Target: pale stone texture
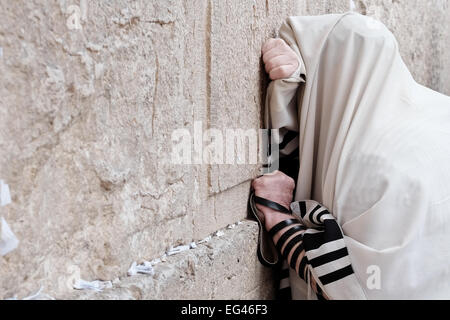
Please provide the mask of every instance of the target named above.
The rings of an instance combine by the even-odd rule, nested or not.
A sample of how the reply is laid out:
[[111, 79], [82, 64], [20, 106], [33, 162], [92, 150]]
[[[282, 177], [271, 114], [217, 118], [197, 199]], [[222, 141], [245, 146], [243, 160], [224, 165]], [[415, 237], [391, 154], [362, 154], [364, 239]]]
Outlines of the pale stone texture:
[[[260, 48], [265, 39], [273, 35], [286, 16], [346, 12], [352, 5], [356, 11], [376, 17], [388, 25], [398, 39], [402, 55], [418, 82], [450, 95], [450, 3], [445, 0], [301, 1], [297, 0], [195, 1], [124, 0], [110, 1], [63, 0], [57, 1], [0, 1], [0, 178], [10, 185], [13, 202], [0, 211], [21, 242], [16, 250], [0, 258], [0, 298], [28, 296], [42, 286], [45, 292], [55, 297], [88, 297], [91, 293], [73, 292], [72, 285], [79, 277], [86, 280], [123, 278], [132, 261], [150, 260], [162, 254], [168, 247], [201, 239], [213, 232], [245, 217], [250, 180], [258, 174], [259, 165], [218, 165], [214, 164], [176, 165], [171, 163], [171, 136], [174, 129], [185, 128], [193, 134], [194, 122], [201, 122], [204, 128], [256, 130], [261, 126], [261, 112], [267, 79], [262, 67]], [[189, 262], [198, 271], [183, 283], [194, 298], [269, 298], [274, 295], [262, 282], [268, 279], [268, 271], [259, 266], [255, 256], [256, 230], [254, 225], [246, 231], [228, 235], [233, 242], [219, 244], [211, 250], [213, 259], [207, 264], [192, 251], [164, 264], [177, 276]], [[129, 280], [105, 294], [110, 298], [189, 298], [179, 294], [176, 276], [155, 281], [139, 276], [141, 280]], [[231, 270], [242, 270], [242, 274], [222, 283]], [[240, 255], [245, 263], [234, 265], [232, 255]], [[74, 14], [79, 14], [80, 28], [75, 28]]]
[[154, 267], [155, 275], [137, 275], [117, 279], [112, 289], [107, 289], [99, 293], [90, 290], [76, 291], [60, 298], [67, 299], [274, 299], [274, 283], [271, 269], [265, 268], [258, 263], [256, 255], [256, 245], [257, 225], [253, 222], [247, 221], [231, 229], [225, 229], [222, 236], [214, 236], [207, 243], [199, 244], [197, 248], [188, 250], [169, 257], [166, 262], [157, 263]]

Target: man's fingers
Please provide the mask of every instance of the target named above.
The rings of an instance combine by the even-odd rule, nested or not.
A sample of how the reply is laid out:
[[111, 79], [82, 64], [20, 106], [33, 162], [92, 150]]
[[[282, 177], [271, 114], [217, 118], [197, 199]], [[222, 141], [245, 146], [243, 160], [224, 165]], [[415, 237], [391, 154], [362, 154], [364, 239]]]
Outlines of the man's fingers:
[[273, 69], [269, 72], [269, 76], [271, 80], [274, 80], [287, 78], [292, 75], [295, 71], [296, 70], [294, 65], [283, 65], [281, 66]]
[[284, 65], [292, 65], [287, 61], [291, 61], [290, 57], [285, 55], [280, 55], [278, 56], [277, 56], [268, 61], [265, 65], [265, 69], [267, 73], [269, 73], [274, 69], [275, 69]]
[[272, 38], [270, 39], [268, 39], [263, 45], [261, 49], [261, 50], [263, 54], [276, 46], [277, 42], [276, 39]]
[[262, 52], [263, 54], [273, 48], [280, 45], [284, 44], [284, 42], [282, 39], [278, 38], [271, 38], [264, 43], [262, 47]]
[[266, 63], [276, 56], [281, 55], [286, 53], [286, 50], [281, 47], [277, 46], [269, 50], [263, 54], [263, 62]]

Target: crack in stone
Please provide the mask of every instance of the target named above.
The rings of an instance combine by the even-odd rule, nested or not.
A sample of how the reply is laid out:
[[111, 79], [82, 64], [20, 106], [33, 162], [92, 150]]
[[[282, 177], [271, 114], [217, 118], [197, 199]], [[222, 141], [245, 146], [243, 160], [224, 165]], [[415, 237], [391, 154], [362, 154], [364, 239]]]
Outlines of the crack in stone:
[[160, 69], [158, 54], [156, 50], [155, 52], [155, 74], [154, 81], [155, 81], [153, 93], [152, 110], [152, 122], [151, 120], [152, 126], [151, 130], [152, 134], [152, 138], [154, 135], [154, 126], [156, 115], [156, 100], [158, 91], [159, 79], [159, 67]]
[[157, 24], [161, 26], [168, 25], [174, 25], [175, 23], [175, 21], [173, 20], [166, 21], [158, 19], [154, 19], [156, 20], [144, 20], [144, 22], [153, 24]]

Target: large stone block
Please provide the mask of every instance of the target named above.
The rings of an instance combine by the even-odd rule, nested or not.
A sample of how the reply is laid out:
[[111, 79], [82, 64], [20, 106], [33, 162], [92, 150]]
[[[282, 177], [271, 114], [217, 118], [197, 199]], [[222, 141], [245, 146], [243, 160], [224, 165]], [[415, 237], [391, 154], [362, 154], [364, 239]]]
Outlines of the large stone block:
[[[259, 1], [248, 0], [244, 1], [211, 1], [211, 45], [210, 50], [211, 70], [210, 86], [211, 94], [209, 110], [209, 125], [222, 131], [228, 140], [232, 142], [233, 136], [225, 132], [229, 128], [241, 137], [250, 129], [249, 136], [257, 138], [258, 132], [261, 122], [261, 114], [264, 98], [264, 89], [267, 82], [267, 77], [263, 69], [261, 55], [261, 46], [269, 37], [273, 37], [281, 24], [287, 16], [296, 14], [295, 1]], [[250, 152], [254, 154], [259, 149], [246, 138], [242, 141], [249, 144], [244, 147], [245, 152], [238, 154], [236, 143], [228, 144], [235, 147], [234, 151], [230, 148], [224, 151], [232, 156], [231, 161], [224, 165], [211, 165], [211, 180], [210, 193], [217, 193], [253, 178], [258, 174], [259, 166], [250, 161]], [[242, 130], [240, 136], [238, 130]]]
[[[0, 3], [5, 16], [1, 21], [0, 36], [3, 55], [0, 66], [3, 74], [1, 81], [2, 115], [0, 122], [2, 147], [1, 174], [11, 188], [14, 203], [1, 209], [21, 242], [19, 248], [1, 260], [0, 298], [12, 293], [23, 294], [32, 290], [38, 283], [56, 294], [67, 290], [66, 281], [76, 269], [83, 278], [108, 279], [120, 274], [133, 259], [157, 255], [179, 239], [192, 240], [194, 203], [190, 191], [199, 172], [187, 166], [175, 166], [170, 162], [172, 130], [192, 124], [195, 104], [203, 103], [204, 97], [194, 89], [205, 84], [205, 78], [198, 74], [204, 63], [204, 12], [201, 6], [174, 1], [162, 3], [158, 1], [123, 1], [111, 2], [61, 1], [36, 5], [30, 2]], [[74, 13], [80, 23], [73, 22]]]
[[154, 266], [155, 275], [151, 276], [147, 275], [139, 275], [122, 278], [116, 281], [112, 288], [99, 293], [92, 291], [75, 291], [60, 297], [66, 299], [273, 299], [275, 292], [275, 285], [271, 269], [263, 267], [257, 260], [256, 254], [257, 234], [257, 223], [247, 220], [232, 229], [225, 229], [222, 236], [215, 236], [207, 243], [199, 244], [197, 248], [188, 250], [167, 258], [167, 262], [162, 262]]
[[[261, 113], [267, 78], [262, 68], [260, 45], [275, 32], [288, 15], [344, 12], [352, 8], [364, 14], [371, 15], [386, 23], [398, 39], [402, 55], [418, 82], [450, 95], [450, 6], [446, 0], [426, 1], [348, 0], [296, 1], [156, 1], [108, 1], [62, 0], [56, 2], [0, 1], [0, 148], [0, 178], [10, 185], [13, 203], [0, 209], [0, 215], [5, 218], [20, 241], [19, 248], [0, 259], [0, 298], [28, 295], [42, 286], [45, 292], [56, 297], [71, 296], [73, 280], [110, 280], [123, 277], [132, 261], [149, 260], [160, 255], [170, 246], [201, 239], [216, 230], [245, 217], [250, 180], [258, 173], [258, 164], [219, 165], [206, 163], [182, 165], [172, 163], [172, 132], [183, 127], [193, 134], [194, 123], [201, 122], [203, 130], [214, 127], [226, 135], [226, 129], [257, 130], [261, 124]], [[165, 267], [171, 275], [154, 291], [133, 288], [154, 288], [147, 278], [131, 278], [101, 297], [178, 298], [175, 279], [190, 258], [199, 268], [195, 276], [187, 275], [184, 285], [196, 297], [218, 298], [269, 297], [260, 282], [269, 279], [267, 273], [260, 270], [254, 254], [254, 238], [257, 230], [253, 227], [233, 238], [237, 244], [224, 242], [207, 252], [216, 258], [207, 263], [193, 252], [179, 260], [170, 258]], [[225, 259], [227, 247], [238, 256], [237, 245], [249, 246], [239, 265]], [[239, 267], [245, 275], [257, 274], [246, 282], [240, 274], [232, 275]], [[246, 290], [233, 296], [232, 287], [241, 285]], [[212, 277], [212, 267], [222, 271]], [[188, 144], [194, 151], [194, 140]], [[85, 299], [89, 294], [78, 292]]]

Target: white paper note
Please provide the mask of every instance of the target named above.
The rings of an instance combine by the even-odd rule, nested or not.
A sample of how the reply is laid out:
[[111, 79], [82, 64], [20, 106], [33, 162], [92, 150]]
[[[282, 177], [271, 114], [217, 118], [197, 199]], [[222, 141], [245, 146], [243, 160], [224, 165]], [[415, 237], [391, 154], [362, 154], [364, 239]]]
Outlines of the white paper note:
[[10, 192], [8, 184], [5, 184], [3, 180], [0, 180], [0, 205], [3, 206], [7, 205], [7, 204], [11, 203], [11, 199]]
[[81, 290], [93, 290], [99, 292], [103, 291], [101, 290], [112, 288], [112, 282], [110, 281], [103, 281], [97, 280], [89, 282], [82, 279], [80, 279], [74, 284], [74, 289]]
[[152, 266], [152, 263], [147, 261], [144, 261], [144, 263], [138, 265], [136, 262], [133, 262], [129, 270], [128, 271], [128, 275], [131, 276], [135, 275], [139, 273], [143, 274], [154, 275], [154, 270]]
[[1, 222], [0, 245], [0, 255], [2, 255], [3, 256], [17, 248], [19, 241], [12, 231], [11, 229], [3, 217], [1, 217], [0, 222]]
[[181, 246], [174, 247], [170, 247], [168, 251], [166, 252], [168, 256], [170, 256], [181, 252], [186, 250], [190, 249], [190, 246], [188, 245], [179, 245]]

